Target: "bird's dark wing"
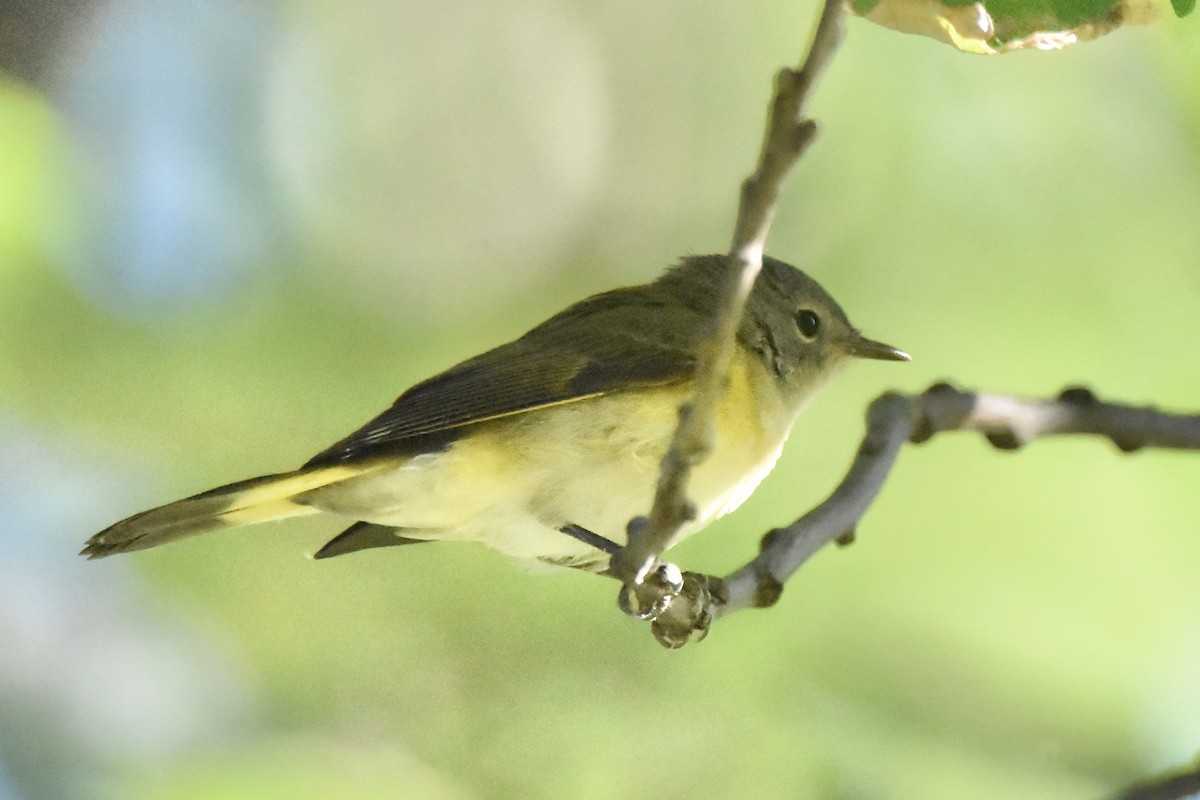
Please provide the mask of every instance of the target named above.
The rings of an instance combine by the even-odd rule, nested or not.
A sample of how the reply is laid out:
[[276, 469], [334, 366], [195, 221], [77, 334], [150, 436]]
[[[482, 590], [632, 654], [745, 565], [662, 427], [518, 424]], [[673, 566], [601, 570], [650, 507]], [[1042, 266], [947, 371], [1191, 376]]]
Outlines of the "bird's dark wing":
[[359, 521], [355, 523], [328, 542], [313, 555], [313, 559], [323, 559], [367, 549], [406, 545], [431, 541], [406, 537], [400, 534], [401, 529]]
[[448, 445], [469, 425], [619, 391], [667, 384], [692, 377], [695, 366], [691, 331], [680, 331], [678, 323], [669, 331], [657, 330], [665, 323], [651, 299], [641, 298], [635, 313], [617, 291], [596, 297], [540, 325], [521, 338], [463, 362], [409, 389], [387, 410], [354, 433], [315, 456], [306, 466], [322, 465], [387, 453], [423, 452]]

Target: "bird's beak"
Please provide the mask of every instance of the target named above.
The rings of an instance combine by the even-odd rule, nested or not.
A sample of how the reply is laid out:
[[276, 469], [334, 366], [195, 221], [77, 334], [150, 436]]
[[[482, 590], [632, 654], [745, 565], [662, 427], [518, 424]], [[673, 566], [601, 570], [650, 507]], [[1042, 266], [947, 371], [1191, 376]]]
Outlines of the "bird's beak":
[[847, 352], [851, 355], [862, 358], [892, 361], [910, 361], [911, 357], [905, 352], [886, 344], [865, 338], [855, 333], [853, 338], [847, 343]]

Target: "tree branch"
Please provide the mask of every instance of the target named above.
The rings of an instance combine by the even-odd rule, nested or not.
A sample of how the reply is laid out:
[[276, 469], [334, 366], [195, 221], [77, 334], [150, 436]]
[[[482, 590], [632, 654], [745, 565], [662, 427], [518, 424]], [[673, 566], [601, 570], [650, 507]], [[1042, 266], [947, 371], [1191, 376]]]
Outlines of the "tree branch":
[[914, 397], [889, 392], [874, 400], [866, 414], [867, 430], [847, 475], [827, 499], [787, 527], [772, 530], [763, 539], [758, 557], [723, 579], [685, 574], [684, 590], [654, 621], [653, 632], [663, 646], [676, 647], [706, 633], [711, 620], [742, 609], [767, 607], [779, 600], [785, 581], [819, 550], [831, 542], [847, 545], [854, 540], [856, 527], [880, 491], [904, 443], [922, 443], [939, 433], [959, 430], [980, 432], [997, 449], [1013, 450], [1042, 437], [1071, 434], [1098, 435], [1109, 439], [1126, 454], [1144, 448], [1200, 450], [1200, 415], [1171, 414], [1152, 407], [1136, 407], [1100, 401], [1090, 390], [1076, 386], [1064, 390], [1053, 400], [1025, 399], [996, 394], [964, 392], [943, 382]]
[[1184, 800], [1200, 796], [1200, 765], [1198, 765], [1147, 780], [1120, 793], [1113, 800]]
[[701, 351], [693, 395], [679, 410], [679, 423], [662, 463], [653, 506], [648, 517], [636, 517], [628, 526], [626, 546], [612, 557], [609, 572], [624, 583], [619, 603], [626, 612], [641, 617], [656, 617], [680, 588], [677, 570], [660, 571], [660, 555], [682, 527], [695, 516], [695, 509], [685, 491], [691, 469], [706, 458], [712, 448], [714, 416], [722, 394], [746, 300], [761, 269], [766, 239], [785, 179], [816, 134], [816, 124], [804, 117], [804, 108], [816, 82], [838, 48], [844, 35], [844, 0], [825, 0], [809, 51], [800, 69], [783, 69], [778, 76], [764, 141], [756, 171], [743, 184], [731, 251], [741, 269], [731, 270], [711, 337]]

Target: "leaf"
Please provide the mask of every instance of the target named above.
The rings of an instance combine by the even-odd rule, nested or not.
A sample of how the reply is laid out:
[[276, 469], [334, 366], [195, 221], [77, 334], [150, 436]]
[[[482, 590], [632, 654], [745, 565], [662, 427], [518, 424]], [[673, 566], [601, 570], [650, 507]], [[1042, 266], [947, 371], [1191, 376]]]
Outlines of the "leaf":
[[[1054, 50], [1085, 40], [1095, 39], [1126, 24], [1140, 24], [1152, 21], [1166, 4], [1164, 0], [988, 0], [984, 3], [965, 0], [849, 0], [852, 10], [877, 24], [903, 32], [921, 35], [947, 43], [964, 52], [990, 55], [1024, 49]], [[1181, 18], [1193, 10], [1196, 0], [1171, 0], [1174, 13]]]
[[850, 5], [854, 13], [862, 16], [866, 15], [879, 4], [880, 0], [850, 0]]

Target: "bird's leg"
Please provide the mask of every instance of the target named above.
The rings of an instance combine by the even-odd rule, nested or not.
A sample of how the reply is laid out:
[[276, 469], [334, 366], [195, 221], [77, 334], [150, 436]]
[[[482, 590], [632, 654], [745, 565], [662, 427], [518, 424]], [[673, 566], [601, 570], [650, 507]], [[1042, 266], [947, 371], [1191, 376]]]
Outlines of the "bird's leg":
[[569, 523], [558, 529], [559, 531], [581, 542], [597, 549], [611, 556], [620, 550], [620, 546], [611, 540], [573, 523]]
[[[715, 577], [693, 572], [681, 572], [675, 564], [661, 563], [656, 570], [643, 581], [645, 592], [623, 591], [619, 602], [626, 613], [639, 619], [651, 619], [653, 633], [658, 641], [667, 648], [675, 649], [693, 640], [702, 640], [707, 634], [717, 607], [727, 602], [728, 594], [724, 581]], [[563, 533], [611, 556], [620, 549], [620, 545], [583, 527], [570, 523], [558, 529]]]

